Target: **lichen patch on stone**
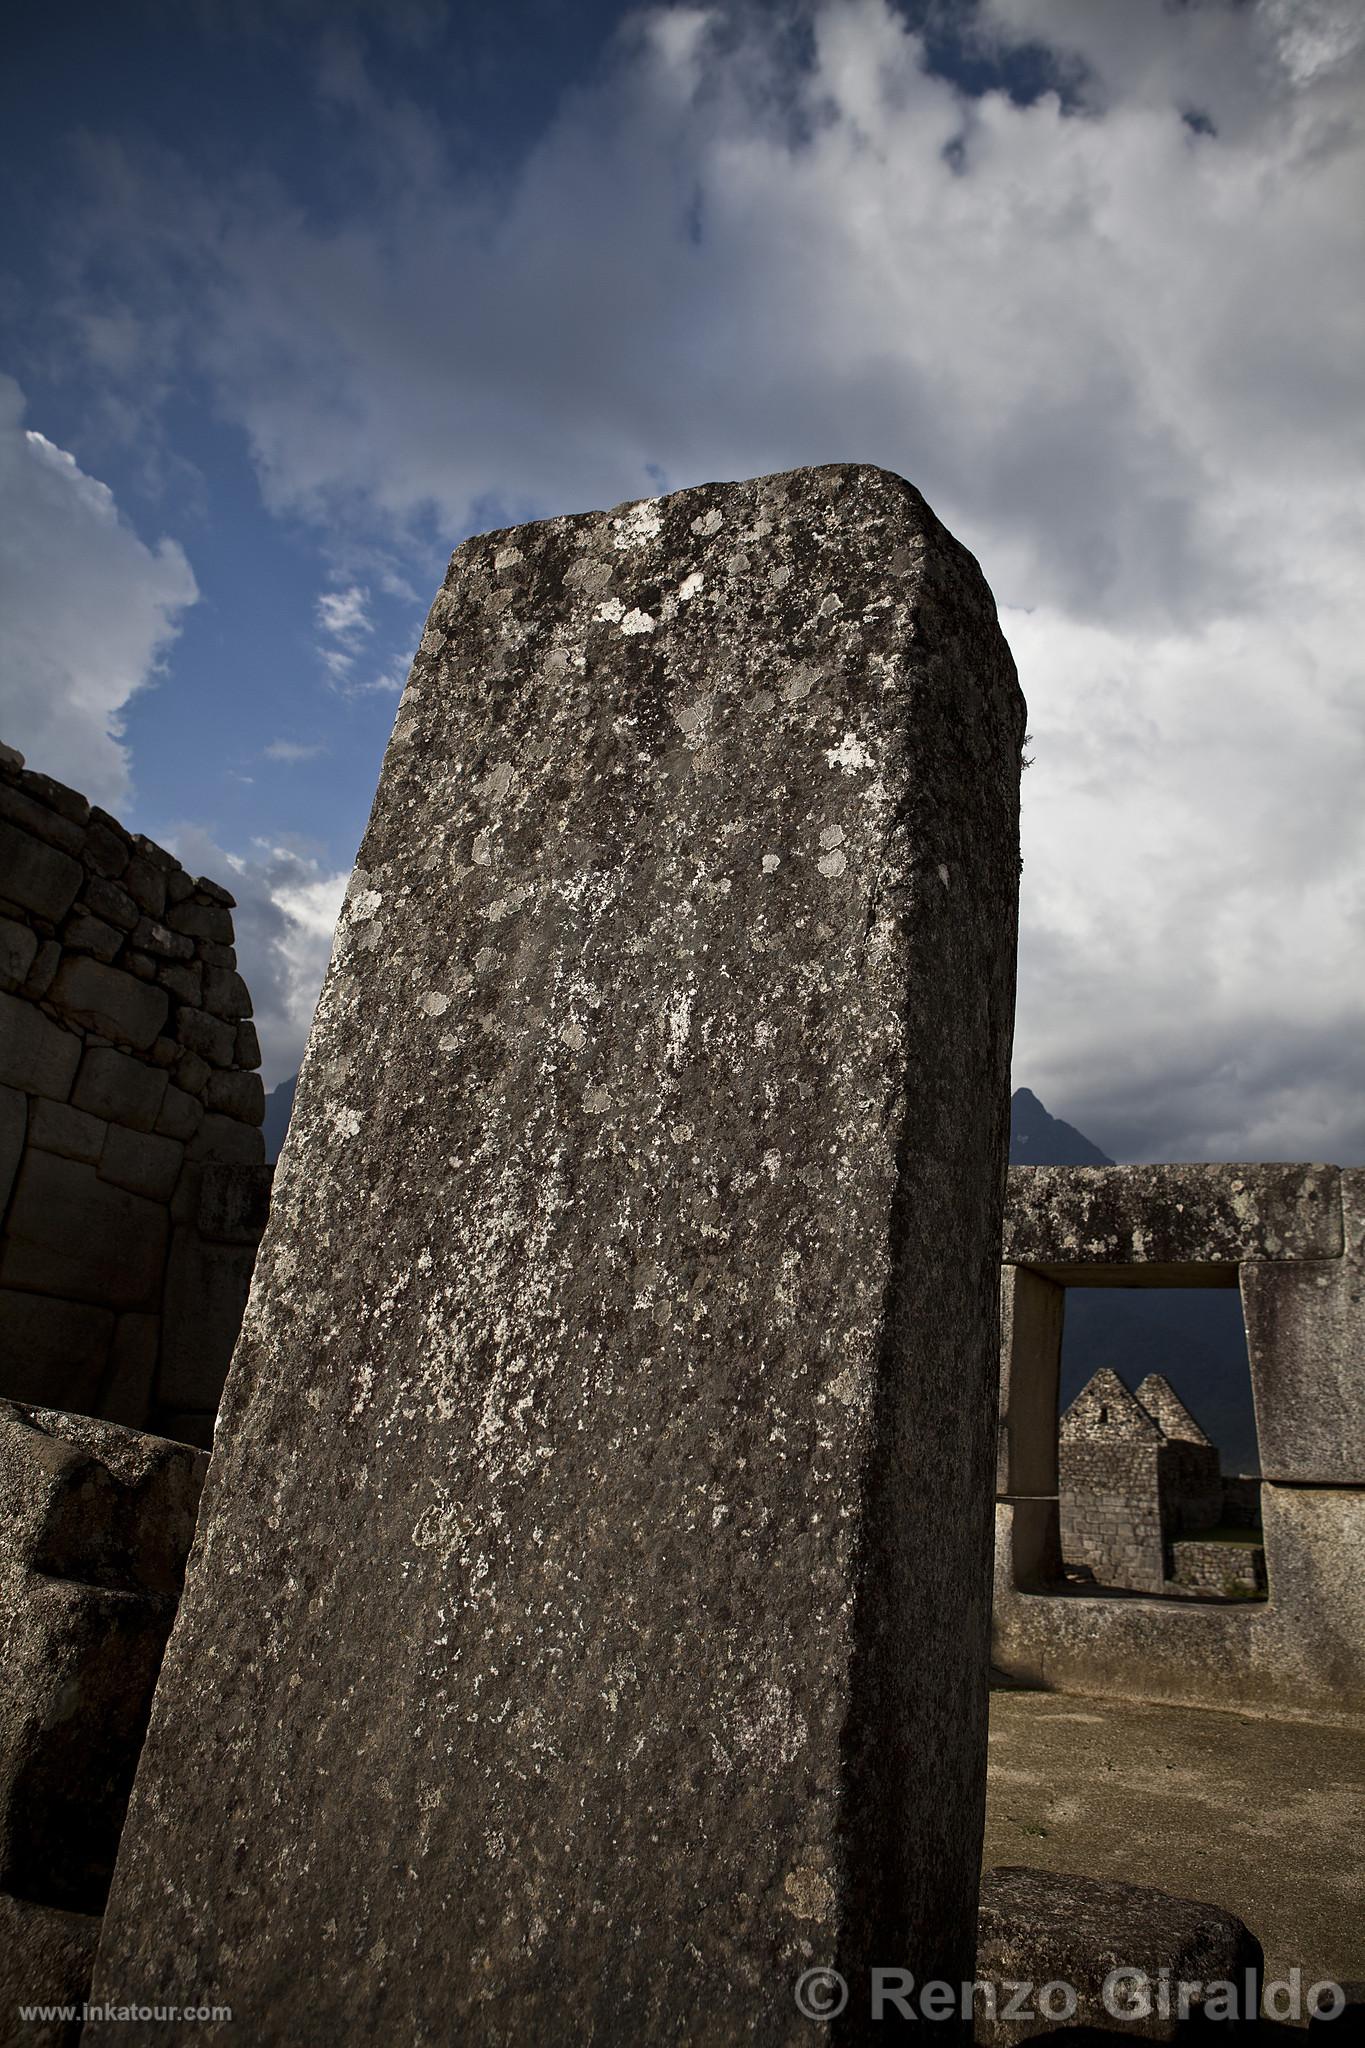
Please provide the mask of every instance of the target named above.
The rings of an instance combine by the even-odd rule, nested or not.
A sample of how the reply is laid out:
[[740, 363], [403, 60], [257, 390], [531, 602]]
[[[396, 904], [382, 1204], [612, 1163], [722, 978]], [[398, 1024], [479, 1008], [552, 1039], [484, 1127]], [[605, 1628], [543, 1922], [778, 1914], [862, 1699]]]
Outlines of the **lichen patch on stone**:
[[799, 1919], [821, 1919], [827, 1916], [834, 1902], [834, 1893], [828, 1877], [818, 1870], [807, 1866], [798, 1868], [788, 1873], [784, 1883], [784, 1894], [790, 1911]]
[[830, 767], [837, 767], [846, 774], [869, 768], [873, 762], [857, 735], [847, 731], [838, 745], [826, 750], [825, 758]]
[[638, 502], [623, 516], [613, 520], [613, 544], [619, 551], [641, 548], [656, 539], [662, 531], [662, 520], [656, 499], [647, 499]]

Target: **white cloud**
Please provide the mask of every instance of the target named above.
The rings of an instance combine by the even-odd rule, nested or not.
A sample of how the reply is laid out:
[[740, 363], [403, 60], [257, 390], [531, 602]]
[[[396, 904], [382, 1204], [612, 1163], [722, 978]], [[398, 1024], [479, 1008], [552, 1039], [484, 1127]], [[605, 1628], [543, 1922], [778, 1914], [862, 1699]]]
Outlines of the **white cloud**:
[[[349, 699], [374, 694], [401, 693], [406, 677], [406, 662], [396, 683], [392, 678], [398, 660], [362, 676], [357, 676], [357, 663], [374, 628], [368, 589], [353, 583], [341, 591], [321, 593], [316, 602], [315, 615], [320, 629], [331, 638], [333, 645], [320, 645], [317, 651], [332, 687]], [[386, 575], [382, 580], [386, 588], [393, 579]]]
[[[1364, 1153], [1361, 999], [1349, 973], [1362, 937], [1360, 692], [1365, 229], [1365, 37], [1355, 0], [1265, 0], [1172, 8], [1161, 0], [986, 0], [976, 19], [985, 43], [1047, 42], [1080, 96], [1075, 115], [1050, 94], [1025, 107], [997, 92], [969, 102], [924, 69], [922, 47], [884, 0], [819, 0], [810, 67], [794, 70], [776, 9], [652, 9], [627, 24], [599, 84], [570, 98], [509, 191], [453, 185], [434, 122], [379, 95], [353, 64], [344, 83], [381, 199], [337, 228], [245, 189], [231, 201], [145, 190], [134, 206], [149, 277], [168, 242], [199, 274], [203, 316], [186, 322], [186, 342], [249, 437], [268, 500], [279, 511], [395, 536], [433, 520], [460, 534], [666, 487], [836, 459], [876, 460], [909, 476], [981, 560], [1011, 624], [1037, 745], [1028, 777], [1017, 1076], [1116, 1154]], [[354, 632], [329, 650], [350, 688], [360, 641]]]
[[123, 739], [123, 717], [130, 698], [153, 679], [178, 628], [179, 614], [198, 597], [194, 576], [179, 544], [166, 538], [149, 548], [122, 520], [108, 486], [82, 472], [72, 456], [35, 430], [23, 428], [24, 398], [15, 380], [0, 374], [0, 733], [27, 756], [31, 766], [66, 782], [112, 810], [127, 802], [130, 791], [129, 759]]
[[381, 668], [369, 672], [363, 680], [350, 679], [345, 686], [345, 694], [352, 697], [368, 695], [400, 695], [405, 687], [411, 666], [410, 657], [396, 654]]
[[316, 758], [328, 751], [323, 743], [304, 743], [281, 739], [277, 739], [267, 744], [263, 751], [264, 757], [273, 761], [291, 764]]
[[317, 599], [316, 612], [319, 625], [323, 631], [346, 643], [372, 631], [372, 623], [368, 615], [368, 592], [356, 584], [342, 591], [322, 593]]
[[298, 1070], [330, 954], [332, 936], [349, 877], [349, 870], [330, 871], [309, 852], [264, 840], [255, 841], [249, 854], [228, 852], [194, 824], [177, 824], [165, 836], [165, 843], [192, 873], [205, 873], [229, 889], [238, 901], [233, 914], [239, 969], [251, 993], [263, 1060], [262, 1077], [268, 1090]]

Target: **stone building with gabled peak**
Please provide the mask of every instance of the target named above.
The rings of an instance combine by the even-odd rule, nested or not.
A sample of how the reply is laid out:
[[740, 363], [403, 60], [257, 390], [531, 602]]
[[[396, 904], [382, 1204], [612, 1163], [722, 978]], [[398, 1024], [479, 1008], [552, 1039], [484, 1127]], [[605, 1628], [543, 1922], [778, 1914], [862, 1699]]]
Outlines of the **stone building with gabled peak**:
[[1063, 1415], [1059, 1429], [1059, 1490], [1062, 1555], [1069, 1565], [1088, 1567], [1100, 1585], [1150, 1593], [1163, 1593], [1172, 1579], [1170, 1546], [1182, 1536], [1215, 1527], [1222, 1518], [1222, 1495], [1219, 1454], [1166, 1379], [1161, 1374], [1148, 1374], [1135, 1395], [1112, 1369], [1097, 1370]]

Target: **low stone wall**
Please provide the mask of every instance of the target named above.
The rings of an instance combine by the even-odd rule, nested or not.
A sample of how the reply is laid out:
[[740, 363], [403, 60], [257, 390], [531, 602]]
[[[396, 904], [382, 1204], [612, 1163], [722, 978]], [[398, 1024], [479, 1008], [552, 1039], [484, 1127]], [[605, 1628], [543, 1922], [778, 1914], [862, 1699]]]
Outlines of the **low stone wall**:
[[174, 1617], [208, 1460], [203, 1452], [99, 1420], [0, 1402], [0, 1891], [38, 1905], [96, 1914], [103, 1906], [167, 1635]]
[[260, 1126], [264, 1102], [249, 992], [236, 970], [231, 894], [206, 878], [191, 878], [169, 853], [0, 747], [0, 1393], [206, 1443], [242, 1313], [270, 1191]]
[[1172, 1546], [1172, 1576], [1175, 1584], [1185, 1591], [1216, 1597], [1258, 1598], [1264, 1593], [1266, 1585], [1264, 1549], [1258, 1544], [1190, 1539], [1177, 1540]]

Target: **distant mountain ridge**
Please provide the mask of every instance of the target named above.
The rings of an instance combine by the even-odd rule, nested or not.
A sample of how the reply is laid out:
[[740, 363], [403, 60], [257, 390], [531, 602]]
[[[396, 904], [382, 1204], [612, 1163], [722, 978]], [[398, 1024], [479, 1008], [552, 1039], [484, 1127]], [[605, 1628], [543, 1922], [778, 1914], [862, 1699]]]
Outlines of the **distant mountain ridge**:
[[287, 1134], [299, 1077], [297, 1073], [280, 1083], [267, 1094], [262, 1128], [267, 1162], [276, 1164]]
[[1112, 1166], [1116, 1163], [1069, 1123], [1052, 1116], [1030, 1089], [1020, 1087], [1011, 1098], [1010, 1165], [1079, 1165]]
[[[1069, 1289], [1067, 1297], [1061, 1372], [1061, 1407], [1066, 1407], [1097, 1368], [1107, 1364], [1133, 1388], [1152, 1371], [1164, 1373], [1223, 1456], [1224, 1470], [1244, 1473], [1258, 1469], [1254, 1417], [1239, 1296], [1235, 1290]], [[1019, 1088], [1011, 1099], [1010, 1165], [1112, 1166], [1116, 1163], [1070, 1123], [1051, 1115], [1029, 1088]], [[285, 1141], [298, 1075], [281, 1082], [267, 1097], [264, 1126], [267, 1159], [275, 1162]]]

